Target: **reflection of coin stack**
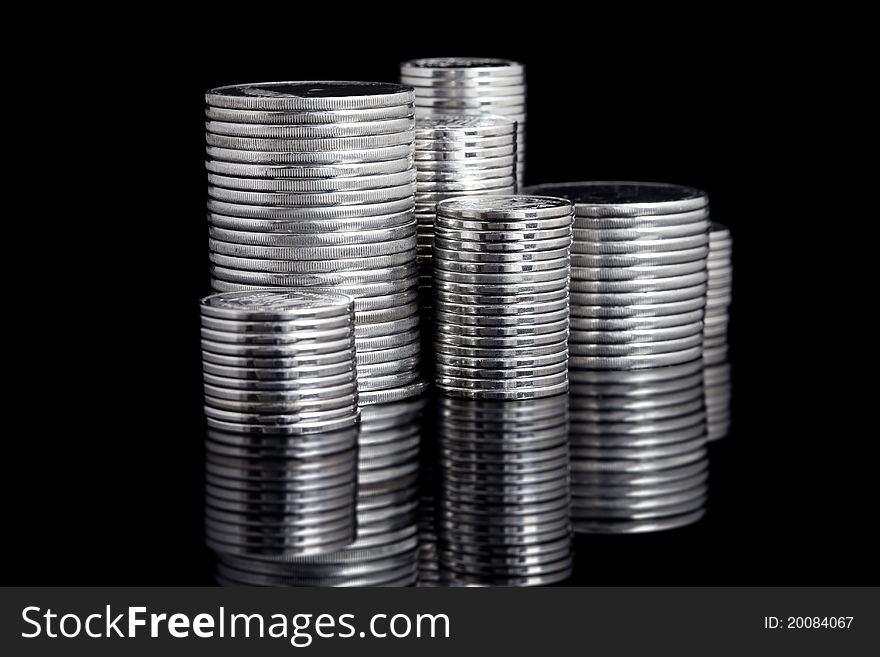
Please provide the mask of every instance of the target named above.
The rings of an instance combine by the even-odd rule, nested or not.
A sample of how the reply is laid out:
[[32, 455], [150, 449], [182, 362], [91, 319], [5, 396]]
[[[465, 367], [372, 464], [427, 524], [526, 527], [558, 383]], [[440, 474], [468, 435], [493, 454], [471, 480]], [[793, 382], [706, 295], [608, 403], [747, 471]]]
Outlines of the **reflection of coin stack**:
[[561, 199], [523, 196], [485, 196], [449, 199], [438, 203], [434, 239], [435, 332], [435, 384], [447, 394], [478, 399], [523, 399], [557, 395], [567, 390], [568, 285], [571, 230], [571, 204]]
[[570, 575], [572, 563], [570, 514], [567, 396], [563, 394], [539, 399], [494, 401], [453, 398], [443, 395], [438, 398], [438, 454], [439, 474], [438, 519], [440, 559], [453, 585], [534, 586], [562, 581]]
[[573, 183], [541, 185], [530, 188], [531, 192], [566, 197], [575, 203], [575, 225], [571, 261], [571, 325], [569, 357], [572, 479], [572, 510], [575, 532], [633, 532], [666, 529], [691, 523], [703, 516], [707, 490], [706, 420], [702, 374], [702, 335], [706, 293], [709, 218], [707, 196], [699, 190], [669, 185], [636, 183]]
[[414, 121], [413, 90], [394, 84], [350, 82], [284, 82], [224, 87], [211, 90], [206, 94], [208, 195], [212, 283], [216, 291], [279, 286], [324, 286], [354, 296], [359, 386], [361, 391], [388, 389], [414, 383], [420, 375], [416, 260], [416, 228], [413, 215], [415, 184], [413, 161]]
[[509, 60], [485, 58], [429, 58], [408, 61], [401, 64], [401, 83], [415, 87], [416, 107], [419, 116], [434, 114], [490, 114], [503, 116], [517, 123], [517, 171], [518, 187], [522, 185], [525, 167], [525, 140], [526, 94], [525, 71], [523, 65]]
[[[358, 414], [351, 299], [342, 295], [292, 290], [273, 290], [217, 294], [201, 301], [205, 409], [208, 426], [207, 455], [206, 527], [208, 544], [221, 559], [252, 562], [259, 568], [272, 568], [287, 559], [304, 555], [323, 554], [345, 547], [355, 539]], [[221, 579], [235, 579], [232, 573], [220, 573]]]
[[516, 185], [515, 152], [515, 124], [505, 118], [486, 116], [453, 116], [438, 115], [418, 119], [416, 125], [415, 157], [417, 170], [416, 215], [418, 226], [418, 256], [420, 283], [420, 304], [422, 315], [423, 358], [433, 350], [430, 343], [433, 300], [432, 277], [432, 248], [435, 207], [439, 201], [456, 196], [470, 196], [492, 194], [513, 194]]
[[729, 229], [717, 222], [713, 222], [709, 238], [708, 283], [703, 352], [709, 441], [726, 437], [730, 426], [731, 373], [728, 358], [728, 339], [729, 309], [732, 299], [732, 240]]

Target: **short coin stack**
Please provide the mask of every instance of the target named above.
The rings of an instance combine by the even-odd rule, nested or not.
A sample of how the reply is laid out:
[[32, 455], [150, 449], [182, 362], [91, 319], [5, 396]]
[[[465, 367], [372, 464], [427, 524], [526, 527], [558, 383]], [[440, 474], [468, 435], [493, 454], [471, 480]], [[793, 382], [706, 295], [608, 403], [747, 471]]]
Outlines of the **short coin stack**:
[[[437, 115], [419, 118], [416, 123], [415, 157], [417, 173], [415, 210], [418, 226], [418, 250], [420, 305], [422, 313], [423, 337], [430, 339], [431, 332], [427, 325], [432, 319], [433, 294], [432, 281], [432, 245], [436, 203], [455, 196], [470, 196], [492, 194], [513, 194], [516, 187], [516, 144], [515, 123], [501, 117]], [[423, 349], [430, 348], [430, 344], [423, 344]]]
[[435, 383], [448, 395], [478, 399], [522, 399], [553, 396], [567, 391], [568, 286], [572, 215], [570, 202], [558, 198], [527, 196], [486, 196], [445, 200], [437, 205], [434, 245], [435, 319], [434, 323]]
[[214, 294], [201, 301], [203, 372], [208, 431], [206, 473], [206, 528], [208, 545], [221, 557], [270, 564], [304, 555], [323, 554], [344, 548], [355, 539], [356, 522], [357, 446], [359, 416], [355, 372], [352, 299], [343, 295], [281, 289]]
[[704, 333], [703, 354], [709, 441], [726, 437], [730, 424], [731, 372], [728, 357], [728, 339], [729, 309], [732, 299], [732, 240], [729, 229], [713, 221], [709, 238], [708, 275], [708, 287]]
[[489, 58], [428, 58], [408, 61], [401, 64], [401, 83], [414, 87], [416, 96], [416, 107], [418, 115], [441, 114], [472, 114], [479, 113], [503, 116], [517, 123], [517, 171], [518, 187], [522, 185], [525, 167], [526, 83], [524, 65], [509, 60]]
[[537, 185], [530, 192], [568, 197], [576, 206], [571, 261], [571, 320], [569, 372], [571, 391], [572, 510], [575, 532], [626, 532], [653, 531], [689, 524], [703, 515], [706, 496], [706, 421], [702, 372], [702, 333], [706, 296], [709, 219], [707, 195], [699, 190], [665, 184], [600, 182]]
[[361, 392], [388, 389], [414, 383], [419, 376], [418, 305], [414, 209], [415, 173], [413, 164], [414, 122], [413, 91], [400, 85], [362, 82], [280, 82], [216, 88], [206, 93], [208, 196], [212, 285], [218, 291], [265, 287], [324, 286], [354, 296], [359, 385]]
[[567, 409], [567, 394], [537, 399], [494, 401], [439, 397], [437, 421], [440, 489], [438, 496], [438, 518], [440, 561], [452, 585], [536, 586], [562, 581], [570, 575], [572, 566]]

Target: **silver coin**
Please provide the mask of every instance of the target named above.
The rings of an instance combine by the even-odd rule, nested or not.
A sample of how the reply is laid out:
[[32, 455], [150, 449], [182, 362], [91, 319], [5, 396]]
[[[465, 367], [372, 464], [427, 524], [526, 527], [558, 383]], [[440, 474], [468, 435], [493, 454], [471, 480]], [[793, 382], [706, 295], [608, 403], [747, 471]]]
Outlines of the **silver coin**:
[[329, 138], [264, 138], [232, 136], [207, 132], [205, 136], [207, 145], [214, 148], [265, 153], [271, 152], [294, 153], [303, 153], [337, 151], [352, 151], [385, 148], [412, 144], [414, 140], [413, 130], [404, 130], [388, 134], [373, 134], [365, 136], [353, 136]]
[[[351, 258], [330, 260], [275, 260], [230, 256], [213, 252], [209, 255], [211, 262], [219, 268], [235, 269], [259, 273], [294, 274], [306, 275], [315, 274], [337, 274], [341, 272], [353, 272], [374, 269], [381, 269], [409, 264], [415, 257], [414, 248], [402, 252], [383, 256]], [[326, 281], [317, 280], [312, 284], [320, 284]]]
[[627, 508], [622, 504], [617, 508], [601, 507], [597, 508], [584, 505], [572, 504], [572, 519], [607, 519], [640, 520], [672, 516], [690, 512], [704, 507], [706, 502], [706, 496], [705, 495], [677, 504], [649, 509], [639, 508]]
[[209, 295], [201, 300], [200, 312], [205, 317], [212, 317], [220, 320], [277, 321], [283, 321], [309, 318], [316, 321], [328, 318], [343, 318], [351, 314], [352, 300], [344, 295], [325, 292], [290, 289], [279, 289]]
[[397, 388], [417, 382], [421, 376], [421, 372], [417, 369], [411, 371], [398, 373], [386, 376], [375, 376], [359, 378], [358, 382], [359, 390], [366, 392], [377, 390], [383, 390]]
[[392, 107], [412, 103], [415, 95], [411, 88], [397, 84], [366, 82], [309, 81], [305, 82], [279, 82], [233, 85], [211, 89], [205, 94], [206, 104], [211, 107], [250, 110], [291, 111], [350, 110]]
[[[578, 218], [576, 218], [573, 233], [574, 240], [578, 243], [606, 244], [622, 242], [635, 246], [647, 242], [661, 242], [667, 239], [689, 238], [699, 236], [706, 236], [705, 223], [701, 221], [680, 224], [657, 226], [649, 224], [632, 227], [598, 228], [583, 228], [578, 226]], [[706, 237], [710, 244], [710, 257], [715, 251], [711, 237]]]
[[367, 352], [391, 349], [399, 347], [420, 339], [420, 335], [417, 327], [412, 329], [400, 332], [393, 332], [369, 338], [356, 338], [356, 349], [357, 353]]
[[[263, 220], [268, 229], [282, 232], [285, 222], [292, 222], [293, 232], [309, 232], [310, 222], [335, 221], [344, 223], [346, 230], [354, 230], [350, 223], [341, 220], [360, 220], [381, 222], [380, 228], [389, 217], [396, 220], [401, 213], [400, 223], [408, 223], [413, 217], [405, 215], [413, 212], [413, 200], [411, 194], [400, 198], [369, 202], [340, 204], [345, 198], [337, 198], [336, 202], [322, 205], [295, 207], [263, 206], [237, 202], [229, 202], [209, 197], [207, 204], [209, 213], [231, 217]], [[323, 200], [317, 195], [310, 195], [313, 200]], [[248, 230], [260, 230], [255, 227]], [[212, 223], [218, 225], [212, 218]]]
[[410, 117], [414, 115], [414, 104], [410, 102], [372, 109], [320, 110], [250, 110], [221, 108], [210, 105], [206, 105], [206, 116], [207, 120], [225, 121], [235, 123], [250, 123], [280, 125], [310, 125], [327, 123], [332, 124], [358, 122], [369, 122]]
[[689, 263], [696, 261], [704, 263], [708, 250], [707, 246], [690, 249], [684, 249], [673, 251], [642, 253], [616, 254], [612, 253], [606, 254], [591, 254], [571, 253], [571, 263], [573, 267], [608, 267], [615, 268], [637, 266], [662, 266]]
[[[345, 150], [279, 151], [244, 150], [208, 145], [206, 149], [206, 155], [209, 159], [244, 164], [321, 166], [325, 165], [370, 163], [401, 159], [413, 158], [414, 147], [411, 142], [402, 144], [382, 147]], [[508, 155], [513, 153], [502, 153], [496, 155]]]
[[466, 100], [472, 98], [489, 99], [493, 100], [497, 98], [519, 97], [524, 102], [526, 90], [525, 82], [521, 80], [518, 84], [496, 85], [484, 84], [477, 90], [467, 87], [438, 83], [434, 80], [427, 84], [423, 78], [413, 77], [408, 77], [406, 84], [411, 84], [415, 88], [416, 104], [420, 105], [425, 99], [449, 98], [454, 99], [460, 98]]
[[382, 229], [327, 233], [299, 233], [301, 234], [257, 232], [230, 230], [213, 226], [209, 228], [209, 237], [222, 242], [261, 246], [280, 246], [304, 248], [361, 244], [370, 244], [401, 239], [414, 236], [416, 232], [415, 221], [406, 224]]
[[702, 336], [698, 333], [690, 336], [666, 340], [656, 340], [648, 342], [636, 342], [616, 344], [602, 343], [586, 343], [569, 341], [569, 352], [572, 357], [626, 357], [642, 355], [658, 355], [673, 352], [680, 352], [687, 349], [702, 348]]
[[228, 333], [254, 333], [258, 334], [273, 333], [289, 334], [326, 329], [332, 331], [351, 327], [353, 320], [352, 315], [347, 314], [335, 318], [329, 317], [325, 318], [305, 317], [278, 321], [234, 319], [221, 319], [209, 316], [201, 316], [201, 326], [206, 329]]
[[702, 333], [702, 325], [699, 321], [693, 323], [675, 327], [648, 329], [631, 328], [626, 330], [612, 331], [606, 331], [596, 330], [583, 332], [576, 329], [571, 331], [570, 340], [571, 344], [584, 343], [595, 345], [624, 345], [634, 343], [643, 343], [685, 338]]
[[432, 78], [445, 76], [466, 77], [477, 77], [490, 74], [494, 76], [516, 76], [520, 77], [524, 75], [524, 66], [511, 60], [491, 58], [455, 57], [435, 57], [409, 60], [401, 64], [401, 75]]
[[416, 181], [415, 170], [409, 169], [396, 173], [367, 176], [328, 178], [274, 178], [270, 179], [237, 177], [208, 173], [208, 185], [231, 190], [240, 190], [248, 192], [273, 192], [312, 194], [370, 190], [412, 184]]
[[214, 265], [210, 269], [212, 276], [225, 281], [242, 283], [267, 287], [279, 286], [284, 287], [334, 286], [355, 291], [364, 285], [366, 291], [372, 290], [374, 285], [397, 280], [401, 286], [411, 287], [413, 278], [418, 274], [414, 262], [408, 262], [402, 265], [387, 266], [364, 270], [327, 272], [312, 274], [264, 272], [255, 272], [222, 266]]
[[567, 362], [538, 366], [521, 366], [514, 369], [489, 369], [450, 365], [438, 361], [435, 365], [435, 371], [438, 379], [454, 383], [455, 379], [461, 378], [466, 381], [491, 379], [499, 387], [507, 386], [513, 380], [521, 380], [545, 377], [562, 373], [567, 371]]
[[294, 192], [254, 192], [223, 188], [209, 185], [208, 194], [210, 198], [226, 203], [259, 206], [280, 207], [292, 209], [344, 205], [354, 205], [380, 203], [403, 199], [411, 199], [415, 191], [415, 183], [407, 183], [379, 189], [351, 190], [332, 192], [298, 193]]
[[246, 345], [281, 345], [299, 343], [328, 342], [341, 340], [351, 335], [352, 330], [351, 323], [344, 318], [334, 327], [325, 327], [318, 325], [296, 329], [296, 331], [255, 333], [256, 332], [236, 332], [224, 330], [218, 330], [202, 327], [200, 331], [202, 338], [206, 341], [232, 343]]
[[503, 263], [507, 258], [513, 258], [517, 256], [524, 257], [527, 262], [528, 257], [540, 257], [544, 254], [552, 254], [561, 251], [567, 256], [570, 238], [564, 235], [553, 239], [529, 240], [491, 243], [472, 240], [460, 240], [456, 238], [450, 238], [447, 233], [433, 234], [433, 249], [441, 254], [445, 251], [456, 252], [462, 255], [458, 259], [485, 258], [487, 262], [497, 258]]
[[640, 306], [683, 301], [705, 296], [707, 292], [707, 286], [705, 282], [697, 285], [682, 287], [676, 289], [645, 292], [607, 292], [603, 293], [595, 292], [588, 293], [578, 292], [572, 292], [571, 297], [572, 305], [587, 306]]
[[572, 342], [589, 342], [591, 333], [595, 331], [646, 331], [698, 324], [702, 321], [703, 310], [696, 310], [683, 313], [655, 316], [643, 316], [607, 318], [570, 317], [570, 327], [572, 335]]
[[352, 341], [350, 335], [343, 340], [294, 343], [281, 345], [247, 344], [224, 342], [202, 339], [202, 350], [217, 354], [248, 358], [292, 358], [304, 356], [317, 356], [331, 354], [336, 354], [340, 351], [347, 350], [350, 354], [352, 350]]
[[443, 281], [455, 283], [490, 286], [494, 285], [505, 286], [508, 291], [525, 284], [556, 282], [562, 284], [567, 284], [569, 271], [567, 267], [561, 267], [554, 269], [535, 271], [528, 271], [504, 273], [472, 273], [452, 271], [435, 267], [434, 272], [435, 281]]
[[420, 397], [427, 390], [428, 384], [423, 381], [420, 381], [390, 389], [374, 391], [368, 391], [364, 392], [359, 395], [359, 403], [363, 405], [368, 404], [383, 404]]
[[[281, 359], [239, 359], [235, 357], [226, 357], [226, 361], [218, 361], [214, 354], [209, 354], [211, 358], [205, 358], [203, 365], [204, 372], [221, 376], [230, 376], [234, 378], [258, 378], [264, 380], [303, 380], [307, 382], [312, 379], [334, 378], [352, 374], [354, 370], [354, 352], [349, 351], [345, 360], [340, 360], [335, 363], [323, 363], [319, 365], [304, 366]], [[265, 364], [257, 366], [242, 363], [251, 363], [256, 361]]]
[[453, 250], [443, 248], [442, 244], [443, 240], [440, 240], [440, 244], [434, 246], [432, 256], [443, 261], [488, 264], [492, 266], [498, 264], [505, 265], [531, 263], [540, 263], [564, 260], [568, 257], [568, 248], [536, 251], [506, 253]]
[[461, 322], [455, 323], [449, 321], [448, 313], [438, 317], [438, 320], [435, 325], [435, 339], [448, 336], [463, 337], [477, 337], [494, 338], [534, 336], [552, 334], [557, 334], [566, 330], [568, 326], [568, 318], [565, 312], [557, 313], [555, 317], [548, 314], [548, 321], [542, 323], [541, 316], [536, 316], [536, 321], [532, 323], [516, 323], [515, 316], [510, 318], [514, 322], [509, 325], [468, 325]]
[[498, 337], [483, 335], [469, 335], [458, 333], [445, 333], [439, 328], [435, 330], [434, 339], [435, 348], [439, 351], [442, 346], [449, 345], [460, 348], [467, 347], [474, 347], [482, 349], [509, 348], [523, 349], [532, 347], [551, 346], [555, 348], [561, 348], [565, 346], [569, 331], [563, 329], [547, 333], [517, 334]]
[[402, 157], [384, 161], [344, 164], [346, 163], [319, 165], [288, 165], [254, 164], [207, 160], [205, 164], [207, 172], [219, 175], [240, 178], [269, 180], [298, 179], [333, 179], [378, 176], [408, 172], [414, 168], [414, 160], [410, 157]]
[[244, 356], [217, 354], [202, 350], [202, 358], [204, 362], [227, 366], [250, 368], [276, 367], [291, 370], [293, 376], [303, 373], [316, 372], [326, 372], [331, 375], [340, 372], [351, 365], [352, 353], [349, 343], [349, 348], [327, 354], [304, 354], [297, 356], [274, 358], [257, 358]]
[[670, 265], [659, 265], [608, 267], [602, 266], [588, 267], [576, 265], [572, 261], [571, 274], [573, 282], [582, 280], [591, 281], [610, 281], [637, 280], [683, 276], [706, 271], [705, 261], [701, 260]]
[[[424, 206], [431, 203], [434, 194], [454, 191], [473, 191], [494, 190], [514, 186], [515, 169], [512, 165], [502, 169], [487, 168], [475, 169], [471, 171], [417, 171], [416, 182], [417, 180], [416, 197], [417, 212], [433, 216], [433, 210]], [[473, 182], [482, 186], [477, 190], [467, 186]], [[421, 196], [427, 192], [427, 197]]]
[[[393, 229], [409, 225], [414, 219], [410, 209], [395, 214], [363, 217], [351, 219], [331, 219], [327, 220], [311, 218], [297, 219], [253, 219], [225, 216], [212, 213], [208, 213], [208, 222], [213, 227], [229, 231], [269, 234], [279, 236], [290, 234], [296, 239], [305, 239], [309, 236], [337, 233], [351, 233], [357, 231], [377, 231]], [[327, 239], [333, 239], [329, 234]]]
[[[501, 394], [512, 393], [523, 388], [526, 392], [532, 392], [542, 388], [546, 394], [540, 396], [550, 396], [549, 389], [554, 389], [554, 395], [562, 390], [555, 390], [559, 386], [567, 385], [567, 373], [563, 371], [546, 375], [536, 375], [531, 377], [500, 379], [466, 378], [460, 375], [446, 376], [439, 371], [435, 378], [436, 385], [451, 394], [457, 394], [465, 390], [497, 393]], [[492, 399], [492, 396], [479, 398]], [[517, 398], [514, 394], [513, 398]]]
[[671, 315], [680, 315], [692, 312], [702, 312], [705, 307], [705, 298], [702, 294], [693, 298], [671, 302], [646, 303], [629, 305], [592, 305], [588, 306], [581, 303], [571, 302], [571, 311], [572, 317], [595, 318], [605, 319], [614, 318], [651, 317]]
[[435, 160], [425, 158], [419, 161], [417, 169], [417, 178], [424, 175], [462, 172], [468, 174], [479, 175], [480, 170], [487, 169], [494, 171], [508, 171], [517, 164], [516, 152], [505, 155], [481, 156], [476, 150], [473, 156], [467, 159], [439, 159]]
[[309, 246], [305, 247], [252, 245], [220, 241], [212, 238], [209, 239], [209, 248], [215, 253], [244, 258], [279, 260], [300, 260], [309, 261], [327, 259], [346, 259], [369, 258], [393, 255], [398, 253], [412, 251], [416, 245], [415, 235], [399, 239], [383, 241], [384, 242], [325, 246]]
[[578, 182], [574, 183], [554, 183], [532, 186], [527, 189], [529, 193], [552, 195], [570, 199], [577, 207], [578, 213], [583, 216], [616, 217], [655, 215], [688, 212], [701, 209], [708, 205], [708, 196], [700, 190], [694, 188], [658, 183], [618, 182]]
[[[416, 169], [422, 168], [421, 162], [429, 162], [436, 166], [440, 163], [463, 162], [469, 162], [475, 160], [486, 160], [492, 158], [500, 158], [515, 157], [517, 153], [517, 144], [490, 147], [480, 147], [463, 149], [438, 151], [428, 150], [415, 150], [414, 145], [409, 146], [412, 156], [416, 163]], [[230, 157], [223, 152], [224, 157]], [[395, 153], [397, 157], [403, 156]]]
[[358, 377], [364, 377], [372, 379], [379, 377], [385, 377], [398, 374], [402, 375], [410, 371], [417, 369], [421, 362], [420, 357], [418, 355], [409, 357], [401, 357], [391, 361], [369, 364], [358, 364]]
[[705, 515], [706, 510], [702, 508], [692, 512], [673, 516], [645, 520], [609, 522], [605, 521], [573, 519], [573, 528], [576, 533], [601, 534], [617, 534], [640, 533], [663, 531], [682, 527], [696, 523]]
[[372, 121], [365, 121], [334, 123], [285, 124], [271, 123], [247, 123], [210, 119], [206, 120], [206, 132], [219, 135], [265, 139], [294, 139], [303, 140], [369, 136], [399, 133], [414, 129], [416, 124], [414, 116], [410, 116]]
[[658, 278], [626, 280], [572, 280], [570, 285], [572, 294], [645, 293], [650, 293], [668, 290], [673, 290], [706, 284], [709, 280], [707, 272], [702, 271], [691, 274], [667, 278]]
[[709, 225], [708, 216], [708, 207], [689, 212], [655, 215], [608, 217], [584, 216], [580, 213], [579, 206], [575, 205], [574, 228], [586, 231], [625, 230], [644, 229], [667, 230], [679, 227], [688, 226], [706, 233]]
[[463, 312], [481, 308], [487, 313], [508, 314], [516, 314], [526, 309], [553, 303], [564, 303], [568, 295], [566, 290], [564, 288], [553, 291], [519, 295], [482, 295], [460, 294], [438, 289], [432, 292], [436, 303], [452, 304]]
[[435, 248], [434, 257], [434, 270], [441, 269], [445, 271], [480, 275], [543, 272], [564, 269], [567, 277], [568, 257], [545, 260], [532, 260], [516, 262], [474, 262], [459, 260], [448, 260], [442, 256], [442, 249]]

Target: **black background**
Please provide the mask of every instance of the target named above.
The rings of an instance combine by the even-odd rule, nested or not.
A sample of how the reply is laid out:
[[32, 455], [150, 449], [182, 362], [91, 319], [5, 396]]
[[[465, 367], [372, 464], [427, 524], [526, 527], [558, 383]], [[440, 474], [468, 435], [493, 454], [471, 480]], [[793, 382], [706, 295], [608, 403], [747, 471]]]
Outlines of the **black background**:
[[399, 62], [412, 57], [462, 54], [509, 57], [526, 63], [528, 80], [528, 183], [598, 179], [658, 180], [694, 185], [709, 191], [713, 218], [732, 227], [734, 238], [735, 289], [731, 339], [735, 381], [733, 433], [713, 450], [709, 514], [695, 527], [650, 536], [578, 537], [575, 583], [587, 585], [860, 584], [877, 577], [869, 526], [877, 497], [865, 449], [877, 439], [853, 415], [855, 381], [830, 372], [849, 353], [830, 337], [835, 317], [835, 270], [814, 256], [833, 219], [815, 212], [824, 191], [808, 162], [820, 138], [806, 140], [796, 121], [801, 109], [791, 90], [806, 72], [805, 54], [769, 44], [758, 31], [725, 33], [719, 26], [675, 31], [617, 29], [585, 19], [569, 33], [559, 18], [495, 35], [483, 17], [468, 29], [425, 30], [412, 18], [418, 38], [393, 29], [393, 37], [366, 36], [367, 23], [340, 30], [272, 27], [264, 34], [243, 23], [227, 26], [241, 43], [228, 47], [219, 32], [163, 33], [128, 50], [122, 34], [106, 47], [88, 49], [88, 63], [39, 97], [45, 116], [17, 108], [26, 126], [50, 127], [47, 142], [35, 143], [23, 210], [6, 218], [24, 233], [8, 239], [29, 263], [13, 273], [18, 285], [8, 305], [8, 370], [5, 539], [11, 549], [4, 584], [191, 585], [210, 583], [210, 561], [201, 541], [202, 420], [197, 301], [208, 289], [205, 201], [203, 94], [208, 87], [235, 82], [282, 79], [396, 80]]

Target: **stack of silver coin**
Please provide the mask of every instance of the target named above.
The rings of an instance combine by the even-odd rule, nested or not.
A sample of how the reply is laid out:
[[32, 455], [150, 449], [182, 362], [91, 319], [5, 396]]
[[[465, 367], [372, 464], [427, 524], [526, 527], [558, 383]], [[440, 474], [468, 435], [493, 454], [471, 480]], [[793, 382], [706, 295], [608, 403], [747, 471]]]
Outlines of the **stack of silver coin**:
[[355, 297], [358, 380], [361, 392], [402, 387], [414, 382], [420, 376], [416, 255], [414, 145], [413, 89], [393, 84], [358, 82], [282, 82], [219, 87], [206, 93], [208, 196], [212, 284], [216, 291], [278, 286], [325, 286]]
[[568, 197], [576, 206], [571, 262], [571, 319], [569, 371], [571, 394], [572, 513], [575, 531], [620, 533], [658, 530], [690, 524], [703, 516], [707, 490], [706, 420], [702, 368], [703, 317], [706, 302], [709, 217], [708, 198], [701, 190], [665, 184], [599, 182], [537, 185], [530, 192]]
[[270, 586], [310, 586], [333, 587], [378, 586], [414, 586], [418, 573], [418, 530], [417, 525], [419, 448], [422, 411], [426, 400], [423, 396], [395, 402], [363, 405], [361, 409], [361, 427], [358, 466], [357, 519], [357, 541], [342, 550], [323, 555], [291, 558], [283, 562], [257, 561], [223, 554], [218, 561], [218, 575], [230, 583]]
[[496, 401], [461, 399], [443, 395], [439, 397], [437, 418], [440, 487], [438, 499], [438, 519], [440, 561], [452, 585], [471, 586], [532, 586], [555, 583], [566, 579], [571, 574], [572, 554], [570, 511], [567, 394], [537, 399]]
[[446, 394], [475, 399], [524, 399], [557, 395], [567, 390], [569, 249], [571, 241], [571, 204], [563, 199], [531, 196], [485, 196], [449, 199], [438, 203], [434, 239], [435, 320], [434, 324], [435, 382]]
[[415, 158], [417, 173], [416, 202], [415, 210], [418, 227], [419, 300], [422, 315], [423, 351], [426, 372], [433, 371], [433, 364], [429, 363], [432, 350], [430, 344], [433, 300], [432, 273], [433, 230], [436, 203], [451, 197], [514, 193], [516, 186], [516, 144], [515, 123], [501, 117], [436, 115], [417, 119], [416, 126]]
[[708, 436], [710, 441], [726, 437], [730, 427], [731, 369], [728, 357], [728, 337], [729, 309], [732, 299], [732, 240], [729, 228], [713, 221], [709, 238], [708, 275], [708, 287], [704, 333], [703, 357], [705, 366], [706, 404], [708, 420]]
[[352, 299], [343, 295], [279, 289], [215, 294], [201, 300], [201, 336], [206, 415], [208, 427], [206, 469], [206, 528], [208, 544], [218, 555], [269, 562], [336, 551], [355, 541], [356, 522], [357, 450], [359, 414], [356, 385]]
[[416, 107], [418, 115], [441, 114], [470, 114], [479, 113], [503, 116], [517, 123], [517, 171], [518, 187], [522, 186], [525, 167], [525, 149], [526, 91], [525, 70], [523, 65], [509, 60], [489, 58], [455, 58], [432, 58], [411, 60], [401, 64], [401, 83], [414, 87], [416, 96]]

